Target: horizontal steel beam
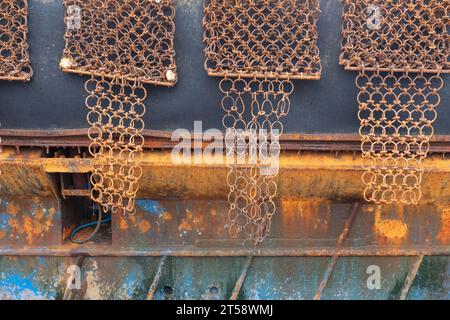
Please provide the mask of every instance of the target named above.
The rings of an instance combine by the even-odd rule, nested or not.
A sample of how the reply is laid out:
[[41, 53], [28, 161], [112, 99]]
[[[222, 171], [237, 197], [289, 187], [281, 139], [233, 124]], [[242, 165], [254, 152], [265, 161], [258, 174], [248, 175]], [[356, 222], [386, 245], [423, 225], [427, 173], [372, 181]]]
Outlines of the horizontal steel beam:
[[[361, 180], [362, 168], [362, 160], [361, 156], [343, 152], [338, 155], [327, 153], [304, 152], [300, 153], [287, 151], [281, 153], [279, 166], [278, 193], [279, 198], [294, 198], [301, 199], [314, 198], [344, 201], [346, 200], [361, 199], [363, 187]], [[139, 198], [165, 199], [170, 198], [199, 199], [226, 199], [228, 192], [226, 181], [228, 169], [225, 163], [214, 163], [213, 158], [200, 155], [189, 158], [187, 163], [177, 163], [172, 160], [172, 153], [168, 150], [148, 150], [139, 157], [144, 174], [140, 182]], [[51, 174], [68, 173], [89, 173], [91, 169], [89, 158], [55, 158], [47, 157], [39, 150], [25, 149], [17, 153], [14, 148], [6, 147], [0, 155], [0, 166], [2, 170], [0, 181], [3, 187], [0, 191], [0, 195], [24, 195], [28, 194], [48, 196], [54, 194], [55, 185], [50, 178]], [[424, 163], [423, 192], [423, 204], [448, 203], [450, 199], [450, 186], [447, 182], [450, 178], [450, 160], [438, 155], [429, 157]]]
[[[41, 147], [45, 148], [56, 147], [87, 147], [90, 141], [87, 135], [87, 129], [36, 130], [0, 129], [0, 137], [2, 137], [2, 146], [25, 147]], [[330, 151], [328, 152], [343, 151], [360, 152], [360, 136], [356, 134], [302, 134], [290, 133], [282, 136], [280, 140], [282, 150], [311, 151]], [[145, 143], [143, 148], [150, 149], [171, 149], [179, 142], [171, 141], [171, 131], [144, 130]], [[450, 135], [436, 135], [431, 140], [430, 153], [445, 153], [450, 152]]]
[[408, 256], [450, 256], [450, 247], [434, 245], [432, 246], [402, 246], [402, 248], [395, 246], [384, 247], [380, 246], [335, 248], [260, 248], [255, 250], [246, 248], [220, 249], [209, 247], [207, 248], [187, 246], [167, 247], [120, 247], [100, 245], [83, 246], [65, 245], [60, 246], [36, 247], [17, 247], [0, 248], [0, 256], [56, 256], [60, 257], [75, 256], [112, 257], [160, 257], [164, 256], [183, 257], [246, 257], [250, 255], [264, 257], [331, 257], [335, 256], [346, 257], [385, 257]]

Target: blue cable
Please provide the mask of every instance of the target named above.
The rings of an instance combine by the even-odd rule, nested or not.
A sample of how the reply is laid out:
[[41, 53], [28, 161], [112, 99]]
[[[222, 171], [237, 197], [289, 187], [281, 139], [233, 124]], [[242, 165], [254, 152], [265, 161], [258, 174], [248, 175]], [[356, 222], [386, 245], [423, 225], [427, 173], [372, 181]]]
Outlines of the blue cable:
[[[111, 215], [110, 215], [104, 219], [102, 219], [102, 212], [100, 208], [99, 213], [99, 217], [98, 221], [95, 221], [91, 222], [81, 225], [76, 228], [71, 232], [70, 237], [71, 242], [75, 243], [76, 244], [82, 244], [92, 239], [94, 235], [98, 232], [99, 229], [101, 224], [107, 223], [111, 221], [112, 220]], [[95, 230], [94, 230], [90, 236], [85, 239], [81, 240], [75, 240], [74, 238], [77, 233], [87, 228], [92, 227], [92, 226], [96, 226]]]

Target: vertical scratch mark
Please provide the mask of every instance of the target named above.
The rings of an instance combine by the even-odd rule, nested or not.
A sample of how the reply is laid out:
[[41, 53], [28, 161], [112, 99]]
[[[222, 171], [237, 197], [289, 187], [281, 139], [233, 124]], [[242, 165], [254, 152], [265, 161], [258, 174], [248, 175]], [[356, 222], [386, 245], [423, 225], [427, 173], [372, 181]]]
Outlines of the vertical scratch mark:
[[415, 262], [409, 272], [405, 280], [404, 286], [401, 293], [400, 300], [406, 300], [407, 297], [410, 289], [418, 272], [423, 260], [424, 256], [424, 254], [420, 254], [422, 255], [418, 256]]
[[339, 258], [339, 250], [342, 249], [349, 234], [357, 213], [359, 208], [359, 203], [356, 202], [352, 204], [344, 229], [341, 234], [339, 238], [336, 246], [337, 250], [330, 260], [318, 289], [314, 297], [314, 300], [320, 300], [324, 290], [325, 289], [332, 274], [336, 264]]
[[154, 296], [154, 292], [155, 293], [159, 283], [160, 279], [161, 278], [164, 266], [167, 259], [167, 256], [163, 256], [160, 261], [158, 267], [155, 277], [149, 289], [146, 300], [153, 300]]
[[243, 284], [246, 278], [249, 269], [253, 260], [253, 256], [248, 256], [246, 261], [242, 269], [240, 276], [237, 281], [234, 288], [230, 298], [230, 300], [237, 300], [237, 298], [241, 290]]

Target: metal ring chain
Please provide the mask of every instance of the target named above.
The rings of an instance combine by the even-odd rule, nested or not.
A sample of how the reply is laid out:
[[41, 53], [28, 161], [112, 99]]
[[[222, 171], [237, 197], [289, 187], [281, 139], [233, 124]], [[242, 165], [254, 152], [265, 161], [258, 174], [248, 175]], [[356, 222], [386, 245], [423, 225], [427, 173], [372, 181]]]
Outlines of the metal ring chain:
[[[63, 0], [67, 9], [74, 7], [79, 8], [79, 16], [71, 16], [66, 14], [66, 22], [68, 26], [65, 36], [66, 41], [63, 58], [63, 68], [72, 72], [83, 74], [87, 73], [100, 75], [103, 73], [111, 76], [118, 75], [126, 76], [131, 80], [138, 78], [145, 83], [172, 85], [176, 83], [176, 71], [175, 54], [173, 46], [175, 27], [174, 21], [175, 9], [172, 0], [137, 0], [129, 1], [107, 0]], [[77, 27], [75, 22], [80, 23]]]
[[[290, 95], [294, 89], [291, 80], [266, 79], [262, 80], [257, 79], [223, 78], [220, 83], [220, 89], [224, 95], [221, 104], [224, 111], [223, 124], [227, 131], [226, 142], [227, 156], [233, 156], [233, 161], [228, 163], [229, 171], [227, 178], [227, 182], [229, 186], [229, 214], [230, 225], [229, 230], [231, 237], [255, 244], [261, 243], [270, 232], [272, 217], [276, 211], [276, 205], [274, 201], [277, 191], [276, 177], [278, 173], [278, 167], [272, 172], [273, 161], [278, 161], [280, 149], [279, 138], [283, 131], [283, 125], [280, 120], [288, 114], [290, 107]], [[267, 152], [263, 158], [261, 151]]]
[[29, 80], [32, 76], [33, 72], [31, 66], [28, 50], [27, 37], [28, 29], [27, 24], [28, 4], [26, 0], [2, 0], [0, 3], [0, 78], [7, 80]]
[[363, 165], [365, 172], [362, 179], [365, 186], [364, 195], [365, 199], [370, 202], [390, 204], [394, 203], [417, 204], [421, 197], [421, 187], [423, 170], [423, 161], [427, 156], [430, 144], [430, 139], [434, 133], [433, 124], [437, 118], [436, 108], [440, 102], [439, 90], [443, 87], [444, 83], [441, 75], [411, 74], [396, 74], [392, 72], [365, 72], [361, 71], [356, 80], [356, 84], [360, 91], [358, 95], [359, 110], [358, 115], [361, 124], [360, 133], [362, 140]]
[[270, 74], [277, 78], [304, 79], [318, 79], [322, 70], [317, 43], [318, 37], [317, 23], [319, 12], [319, 0], [204, 0], [205, 16], [203, 21], [205, 50], [205, 68], [210, 75], [223, 76], [238, 75], [263, 78]]
[[139, 180], [142, 175], [142, 169], [137, 158], [143, 149], [144, 139], [142, 135], [144, 124], [142, 118], [146, 110], [144, 103], [148, 93], [142, 83], [138, 80], [131, 82], [124, 77], [117, 77], [111, 80], [105, 77], [92, 76], [85, 84], [85, 89], [88, 94], [85, 103], [89, 110], [87, 120], [91, 126], [88, 132], [91, 143], [88, 150], [92, 156], [91, 163], [93, 170], [90, 180], [92, 185], [91, 192], [91, 198], [101, 206], [104, 211], [121, 212], [125, 214], [134, 214], [136, 194], [139, 188]]
[[436, 73], [443, 69], [448, 71], [449, 47], [449, 39], [448, 30], [449, 18], [448, 11], [450, 0], [429, 0], [425, 1], [409, 0], [343, 0], [343, 11], [342, 18], [344, 23], [342, 33], [343, 38], [340, 59], [340, 63], [348, 67], [371, 69], [394, 69], [420, 73], [422, 69]]

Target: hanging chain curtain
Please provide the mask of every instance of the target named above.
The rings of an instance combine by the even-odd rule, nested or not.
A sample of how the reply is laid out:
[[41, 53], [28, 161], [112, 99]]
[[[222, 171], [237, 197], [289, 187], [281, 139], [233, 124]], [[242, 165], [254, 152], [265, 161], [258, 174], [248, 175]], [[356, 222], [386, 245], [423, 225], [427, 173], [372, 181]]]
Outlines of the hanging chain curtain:
[[[210, 76], [221, 77], [220, 90], [224, 95], [220, 105], [224, 112], [223, 123], [227, 133], [226, 138], [227, 157], [231, 156], [235, 159], [229, 165], [227, 180], [229, 187], [229, 205], [230, 233], [232, 237], [256, 244], [262, 242], [269, 233], [271, 220], [276, 211], [275, 198], [277, 191], [276, 177], [279, 170], [271, 170], [272, 159], [277, 159], [280, 151], [279, 138], [283, 131], [282, 119], [288, 114], [291, 107], [290, 96], [294, 89], [293, 79], [320, 79], [321, 66], [317, 44], [317, 21], [319, 10], [319, 0], [204, 0], [205, 17], [203, 22], [205, 50], [205, 68]], [[271, 150], [269, 157], [261, 157], [260, 150]], [[252, 141], [258, 145], [259, 151], [252, 147]]]
[[348, 70], [359, 71], [355, 84], [359, 90], [357, 99], [359, 108], [358, 115], [360, 122], [361, 147], [363, 156], [364, 173], [362, 179], [365, 186], [364, 197], [368, 202], [391, 204], [396, 203], [417, 204], [421, 197], [421, 186], [424, 169], [423, 163], [428, 154], [431, 138], [434, 133], [433, 124], [437, 117], [436, 107], [440, 104], [439, 90], [445, 85], [441, 75], [449, 72], [449, 36], [447, 32], [449, 0], [418, 1], [414, 0], [344, 0], [343, 13], [342, 48], [339, 62]]
[[175, 11], [172, 0], [134, 0], [130, 1], [108, 0], [64, 0], [66, 11], [66, 22], [65, 47], [60, 67], [65, 71], [90, 76], [85, 85], [87, 96], [85, 103], [88, 109], [87, 121], [91, 125], [88, 132], [91, 143], [88, 150], [92, 156], [91, 198], [102, 207], [104, 212], [110, 211], [131, 214], [135, 213], [135, 201], [142, 172], [139, 159], [144, 143], [143, 131], [144, 127], [143, 117], [146, 111], [145, 102], [147, 95], [144, 83], [166, 86], [174, 86], [177, 80], [175, 58], [173, 43], [175, 27], [174, 22]]

